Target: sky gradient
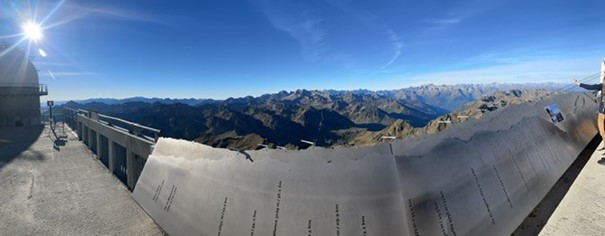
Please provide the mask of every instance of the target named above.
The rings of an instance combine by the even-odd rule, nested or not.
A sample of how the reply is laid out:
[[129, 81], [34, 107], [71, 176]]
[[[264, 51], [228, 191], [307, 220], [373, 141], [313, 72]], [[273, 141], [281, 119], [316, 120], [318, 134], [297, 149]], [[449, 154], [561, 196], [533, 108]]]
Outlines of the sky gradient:
[[[136, 96], [182, 98], [211, 98], [220, 99], [302, 89], [395, 89], [429, 83], [442, 84], [506, 82], [570, 82], [572, 78], [581, 78], [597, 72], [605, 54], [605, 31], [602, 26], [602, 12], [605, 2], [596, 0], [566, 1], [447, 1], [424, 0], [420, 1], [272, 0], [170, 1], [0, 1], [0, 41], [16, 43], [22, 38], [20, 25], [29, 20], [42, 23], [44, 38], [35, 44], [22, 39], [19, 46], [37, 55], [33, 62], [39, 69], [41, 83], [48, 84], [50, 95], [42, 99], [66, 100], [104, 97], [123, 98]], [[47, 57], [38, 56], [39, 47], [47, 53]]]

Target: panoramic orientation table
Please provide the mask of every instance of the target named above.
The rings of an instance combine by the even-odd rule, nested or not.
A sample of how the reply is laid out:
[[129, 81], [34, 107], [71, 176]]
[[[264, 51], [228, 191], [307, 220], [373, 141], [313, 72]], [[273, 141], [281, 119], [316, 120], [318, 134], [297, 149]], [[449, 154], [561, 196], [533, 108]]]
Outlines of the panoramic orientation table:
[[[239, 152], [216, 148], [192, 142], [163, 138], [159, 140], [142, 173], [133, 194], [134, 198], [165, 231], [172, 235], [452, 235], [506, 235], [511, 234], [544, 196], [596, 134], [596, 102], [585, 94], [572, 93], [556, 95], [540, 101], [510, 106], [487, 114], [478, 120], [471, 120], [437, 133], [365, 147], [312, 148], [304, 150], [263, 150]], [[561, 122], [553, 123], [544, 108], [553, 104], [558, 105], [564, 118]]]

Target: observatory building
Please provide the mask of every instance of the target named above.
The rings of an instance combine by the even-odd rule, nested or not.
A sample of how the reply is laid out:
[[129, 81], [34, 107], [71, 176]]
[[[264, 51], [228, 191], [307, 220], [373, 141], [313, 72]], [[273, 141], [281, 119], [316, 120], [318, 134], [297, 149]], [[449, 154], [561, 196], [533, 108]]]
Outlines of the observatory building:
[[48, 93], [46, 85], [40, 84], [38, 74], [36, 69], [24, 52], [8, 45], [0, 45], [0, 127], [18, 127], [39, 125], [41, 123], [40, 100], [40, 96], [47, 95]]

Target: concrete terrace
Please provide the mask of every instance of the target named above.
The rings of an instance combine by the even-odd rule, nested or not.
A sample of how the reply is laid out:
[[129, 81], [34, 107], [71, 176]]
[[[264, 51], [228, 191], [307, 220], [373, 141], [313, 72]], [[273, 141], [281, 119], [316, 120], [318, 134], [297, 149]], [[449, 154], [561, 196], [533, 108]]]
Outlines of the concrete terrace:
[[162, 231], [132, 198], [127, 188], [101, 163], [96, 159], [91, 151], [70, 132], [67, 132], [68, 138], [66, 142], [56, 141], [48, 126], [34, 127], [0, 128], [0, 235], [159, 235], [163, 235]]
[[[573, 183], [564, 197], [553, 213], [540, 233], [540, 235], [603, 235], [605, 232], [605, 166], [596, 163], [602, 157], [603, 151], [595, 151], [592, 155]], [[605, 144], [601, 143], [598, 148], [602, 148]]]

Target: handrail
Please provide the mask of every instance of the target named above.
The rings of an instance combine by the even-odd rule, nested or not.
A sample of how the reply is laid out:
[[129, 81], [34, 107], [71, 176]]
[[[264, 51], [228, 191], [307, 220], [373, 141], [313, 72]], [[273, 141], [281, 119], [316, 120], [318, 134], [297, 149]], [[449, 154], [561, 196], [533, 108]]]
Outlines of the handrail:
[[38, 84], [38, 88], [39, 88], [40, 95], [48, 95], [48, 88], [46, 84]]
[[139, 128], [147, 130], [159, 134], [161, 131], [158, 129], [153, 128], [146, 126], [141, 125], [133, 122], [128, 121], [118, 118], [101, 114], [99, 114], [99, 118], [100, 117], [121, 122]]
[[46, 86], [45, 84], [35, 83], [14, 83], [4, 82], [0, 82], [0, 87], [26, 87], [39, 88], [42, 86]]
[[[119, 118], [101, 114], [94, 112], [82, 109], [76, 109], [65, 107], [64, 106], [64, 110], [72, 113], [73, 114], [81, 115], [91, 119], [95, 119], [99, 122], [105, 125], [123, 129], [127, 131], [140, 137], [157, 141], [161, 132], [161, 130], [142, 125]], [[142, 133], [144, 131], [150, 132], [155, 137], [150, 137]], [[68, 118], [71, 119], [76, 117], [70, 117]], [[118, 125], [121, 123], [123, 125]]]
[[[10, 93], [20, 94], [24, 93], [29, 94], [36, 94], [42, 96], [48, 95], [48, 88], [46, 84], [30, 83], [14, 83], [0, 82], [0, 89], [2, 89], [5, 94], [7, 90]], [[12, 91], [15, 90], [14, 92]]]
[[65, 107], [62, 109], [67, 110], [74, 112], [78, 112], [78, 110], [71, 108]]

